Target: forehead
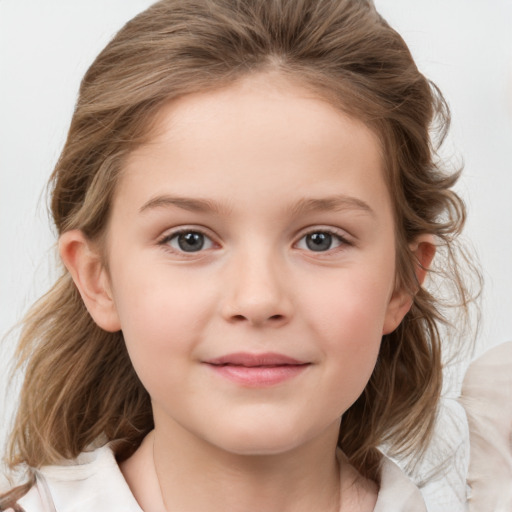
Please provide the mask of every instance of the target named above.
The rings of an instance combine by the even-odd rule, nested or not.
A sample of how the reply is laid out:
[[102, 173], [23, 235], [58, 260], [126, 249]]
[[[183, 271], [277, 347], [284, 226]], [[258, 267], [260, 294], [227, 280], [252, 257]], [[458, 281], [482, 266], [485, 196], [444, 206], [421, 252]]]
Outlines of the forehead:
[[376, 131], [345, 111], [346, 106], [338, 102], [310, 83], [277, 71], [270, 70], [247, 75], [226, 86], [207, 91], [192, 93], [170, 101], [156, 114], [147, 142], [154, 143], [167, 141], [171, 130], [177, 140], [183, 130], [194, 129], [194, 138], [201, 135], [199, 128], [204, 127], [203, 134], [211, 137], [211, 133], [206, 133], [209, 128], [222, 124], [226, 128], [232, 127], [238, 135], [239, 129], [249, 125], [253, 128], [261, 128], [268, 133], [279, 130], [281, 124], [286, 124], [290, 139], [307, 138], [310, 144], [320, 141], [327, 143], [349, 124], [358, 137], [363, 136], [370, 145], [376, 143], [380, 152], [381, 144]]
[[267, 194], [281, 190], [280, 198], [300, 196], [309, 191], [319, 195], [331, 194], [333, 186], [343, 180], [343, 187], [359, 194], [366, 188], [382, 196], [387, 196], [384, 183], [381, 147], [378, 137], [365, 124], [334, 107], [310, 90], [271, 72], [247, 77], [222, 89], [184, 96], [167, 104], [157, 115], [147, 143], [135, 150], [126, 161], [117, 195], [123, 193], [130, 182], [141, 193], [151, 194], [157, 180], [161, 185], [171, 189], [187, 188], [187, 194], [200, 195], [209, 190], [233, 198], [236, 194], [261, 191]]

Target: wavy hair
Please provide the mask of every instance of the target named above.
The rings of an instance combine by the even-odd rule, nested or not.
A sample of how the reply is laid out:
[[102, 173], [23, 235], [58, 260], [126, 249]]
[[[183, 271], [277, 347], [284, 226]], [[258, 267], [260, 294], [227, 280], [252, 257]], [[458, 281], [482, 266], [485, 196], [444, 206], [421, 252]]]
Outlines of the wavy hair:
[[[430, 438], [442, 384], [441, 326], [447, 322], [441, 301], [416, 282], [416, 264], [408, 245], [420, 234], [433, 234], [438, 242], [437, 269], [443, 269], [442, 280], [453, 283], [454, 296], [448, 301], [465, 309], [469, 300], [454, 242], [465, 221], [465, 205], [452, 189], [460, 172], [448, 173], [435, 155], [449, 125], [449, 110], [439, 90], [419, 72], [403, 39], [377, 12], [371, 0], [161, 0], [126, 24], [94, 61], [82, 81], [67, 140], [51, 178], [51, 210], [58, 233], [80, 228], [90, 240], [102, 240], [109, 217], [113, 196], [126, 156], [149, 138], [155, 117], [165, 103], [186, 94], [221, 88], [251, 74], [272, 70], [311, 90], [335, 107], [362, 121], [377, 134], [382, 145], [386, 179], [394, 206], [397, 252], [397, 285], [406, 287], [414, 297], [413, 306], [397, 330], [384, 336], [375, 370], [362, 394], [344, 415], [338, 441], [351, 462], [364, 476], [378, 481], [379, 446], [385, 443], [393, 453], [421, 454]], [[103, 332], [91, 319], [69, 274], [65, 269], [53, 288], [34, 305], [25, 319], [17, 353], [17, 367], [26, 373], [6, 461], [12, 469], [22, 463], [34, 468], [75, 457], [98, 438], [113, 441], [119, 461], [130, 456], [153, 426], [150, 398], [132, 368], [121, 333]]]

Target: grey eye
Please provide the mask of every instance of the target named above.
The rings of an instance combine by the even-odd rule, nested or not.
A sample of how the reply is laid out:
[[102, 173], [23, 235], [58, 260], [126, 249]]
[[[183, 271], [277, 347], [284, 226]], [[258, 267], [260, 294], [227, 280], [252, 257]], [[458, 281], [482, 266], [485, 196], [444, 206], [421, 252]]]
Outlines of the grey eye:
[[320, 232], [307, 234], [305, 238], [306, 245], [310, 250], [319, 252], [328, 250], [332, 247], [333, 237], [330, 233]]
[[297, 248], [315, 252], [325, 252], [336, 248], [347, 242], [339, 235], [326, 231], [315, 231], [307, 234], [302, 237], [297, 244]]
[[185, 252], [197, 252], [212, 246], [212, 241], [202, 233], [195, 231], [188, 231], [184, 232], [181, 232], [174, 235], [169, 239], [169, 244], [174, 250]]

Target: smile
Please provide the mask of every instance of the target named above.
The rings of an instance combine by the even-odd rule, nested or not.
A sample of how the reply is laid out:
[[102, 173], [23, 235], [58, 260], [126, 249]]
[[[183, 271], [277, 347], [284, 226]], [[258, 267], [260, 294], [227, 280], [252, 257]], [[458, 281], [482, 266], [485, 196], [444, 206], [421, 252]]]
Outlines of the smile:
[[261, 354], [236, 353], [203, 362], [207, 365], [218, 375], [231, 381], [246, 387], [266, 387], [276, 385], [291, 379], [297, 376], [309, 367], [311, 363], [297, 360], [284, 355], [271, 353]]

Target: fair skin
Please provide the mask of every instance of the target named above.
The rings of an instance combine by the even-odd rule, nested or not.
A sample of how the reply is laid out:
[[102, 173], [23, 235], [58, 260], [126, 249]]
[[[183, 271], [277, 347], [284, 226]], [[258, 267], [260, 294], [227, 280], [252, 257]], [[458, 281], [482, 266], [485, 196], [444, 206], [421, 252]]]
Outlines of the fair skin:
[[[269, 74], [252, 76], [224, 89], [186, 96], [170, 103], [160, 114], [152, 141], [132, 152], [116, 190], [107, 236], [108, 271], [102, 263], [101, 251], [77, 230], [62, 235], [59, 248], [91, 314], [100, 327], [110, 331], [122, 330], [133, 365], [152, 400], [156, 428], [121, 468], [143, 511], [271, 512], [342, 511], [372, 511], [377, 497], [377, 487], [357, 474], [344, 458], [335, 455], [341, 417], [362, 392], [375, 366], [382, 335], [394, 331], [411, 305], [411, 297], [395, 286], [395, 239], [391, 200], [385, 184], [379, 141], [371, 130], [286, 79]], [[434, 253], [428, 238], [418, 240], [412, 249], [425, 267]]]

